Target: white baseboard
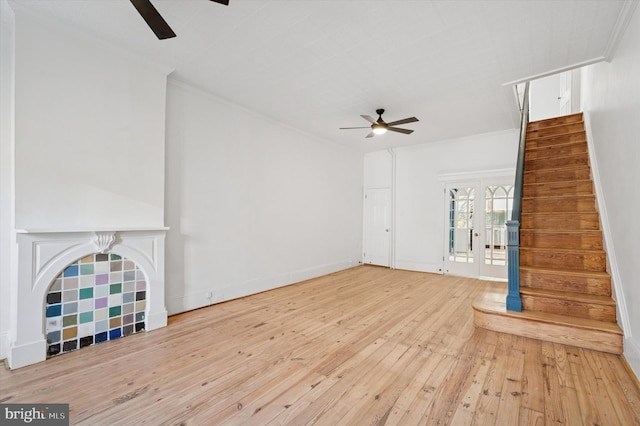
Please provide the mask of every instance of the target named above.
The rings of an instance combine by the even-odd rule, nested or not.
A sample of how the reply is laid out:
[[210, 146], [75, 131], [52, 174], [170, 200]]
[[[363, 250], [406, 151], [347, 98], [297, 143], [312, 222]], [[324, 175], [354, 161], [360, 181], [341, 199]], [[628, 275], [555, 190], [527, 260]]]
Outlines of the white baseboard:
[[8, 355], [8, 351], [10, 339], [10, 335], [9, 331], [3, 331], [1, 332], [0, 333], [0, 360], [6, 359]]
[[8, 364], [10, 369], [16, 369], [40, 362], [45, 361], [46, 359], [46, 340], [42, 339], [24, 344], [12, 346], [8, 349], [7, 358]]
[[442, 264], [431, 263], [410, 261], [396, 260], [395, 265], [395, 269], [398, 269], [411, 271], [426, 272], [439, 274], [443, 274], [442, 268]]
[[631, 337], [631, 325], [628, 312], [628, 309], [614, 247], [613, 243], [613, 239], [609, 223], [609, 217], [606, 207], [604, 193], [602, 187], [597, 160], [594, 139], [590, 124], [590, 115], [585, 111], [583, 117], [587, 139], [588, 149], [592, 178], [596, 195], [596, 201], [599, 212], [608, 264], [611, 277], [613, 296], [617, 303], [616, 304], [618, 321], [626, 339]]
[[[321, 265], [310, 268], [288, 272], [277, 276], [260, 278], [237, 283], [223, 287], [217, 287], [212, 290], [204, 290], [187, 294], [174, 296], [166, 295], [165, 298], [166, 307], [169, 315], [174, 315], [183, 312], [200, 308], [214, 304], [231, 300], [242, 297], [285, 286], [354, 267], [359, 265], [358, 261], [348, 260], [331, 264]], [[207, 297], [207, 293], [211, 293], [211, 298]]]
[[624, 338], [624, 352], [623, 354], [627, 362], [635, 374], [636, 378], [640, 380], [640, 343], [636, 341], [632, 338]]

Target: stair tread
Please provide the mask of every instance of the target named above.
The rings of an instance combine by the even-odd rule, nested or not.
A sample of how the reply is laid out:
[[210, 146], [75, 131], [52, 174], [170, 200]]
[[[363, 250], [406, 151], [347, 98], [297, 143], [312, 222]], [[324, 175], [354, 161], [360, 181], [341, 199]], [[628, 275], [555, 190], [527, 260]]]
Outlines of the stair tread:
[[[568, 165], [565, 165], [554, 168], [545, 169], [539, 170], [525, 170], [524, 173], [525, 177], [528, 174], [532, 175], [535, 174], [551, 174], [560, 172], [564, 171], [584, 169], [590, 169], [590, 166], [586, 164], [572, 164]], [[538, 158], [537, 160], [542, 160], [544, 159]], [[532, 161], [534, 160], [529, 160]]]
[[580, 124], [578, 123], [568, 123], [562, 125], [550, 127], [546, 127], [541, 129], [533, 130], [527, 130], [527, 142], [532, 141], [541, 141], [559, 137], [580, 134], [584, 132], [584, 130], [570, 131], [562, 131], [558, 133], [553, 133], [549, 134], [541, 135], [534, 134], [542, 130], [546, 130], [553, 129], [553, 127], [561, 127], [569, 125]]
[[609, 272], [597, 271], [574, 270], [568, 269], [548, 268], [544, 268], [525, 266], [520, 266], [520, 270], [533, 271], [542, 271], [540, 272], [562, 275], [569, 274], [583, 276], [600, 276], [604, 277], [609, 276]]
[[549, 186], [561, 184], [571, 184], [586, 183], [590, 183], [593, 181], [590, 179], [581, 179], [579, 180], [570, 180], [572, 181], [563, 180], [552, 182], [540, 182], [524, 183], [524, 186]]
[[554, 195], [536, 196], [522, 197], [523, 200], [547, 199], [556, 199], [579, 198], [594, 198], [596, 194], [590, 193], [592, 194], [586, 194], [564, 195]]
[[[521, 213], [524, 217], [525, 215], [540, 216], [558, 216], [558, 212], [528, 212], [524, 211]], [[598, 213], [594, 211], [595, 212], [563, 212], [562, 215], [565, 216], [570, 215], [574, 216], [589, 215], [597, 215]], [[537, 198], [535, 197], [529, 197], [532, 198]]]
[[543, 289], [531, 287], [521, 287], [520, 292], [524, 294], [541, 297], [567, 300], [575, 302], [589, 303], [602, 305], [615, 306], [615, 300], [608, 296], [596, 295], [590, 294], [557, 290]]
[[498, 291], [485, 293], [473, 303], [473, 308], [490, 314], [498, 314], [504, 316], [515, 318], [521, 318], [541, 323], [560, 325], [589, 330], [598, 331], [610, 334], [623, 335], [622, 331], [619, 326], [615, 323], [604, 321], [574, 317], [564, 315], [545, 313], [541, 313], [533, 311], [526, 311], [518, 312], [506, 310], [505, 301], [507, 291], [502, 292]]
[[563, 228], [522, 228], [521, 226], [521, 231], [525, 231], [528, 233], [536, 232], [534, 233], [555, 234], [573, 234], [577, 235], [586, 234], [601, 234], [601, 230], [575, 230]]
[[528, 122], [528, 126], [545, 126], [546, 128], [546, 124], [549, 124], [559, 122], [580, 122], [584, 120], [582, 118], [583, 114], [582, 112], [570, 114], [554, 117], [540, 120], [532, 121]]
[[[536, 129], [531, 129], [527, 128], [527, 134], [532, 133], [538, 132], [540, 130], [544, 129], [546, 130], [556, 128], [565, 127], [569, 125], [575, 125], [583, 122], [572, 122], [570, 123], [563, 123], [551, 126], [547, 126]], [[540, 139], [556, 137], [564, 135], [578, 134], [584, 132], [584, 130], [575, 130], [571, 131], [565, 132], [555, 134], [542, 136], [535, 138], [536, 139]]]
[[525, 247], [521, 246], [520, 249], [523, 250], [534, 251], [532, 250], [543, 252], [558, 252], [564, 254], [566, 253], [579, 254], [589, 253], [594, 254], [607, 253], [602, 249], [573, 249], [553, 248], [529, 247], [525, 246]]
[[[581, 157], [588, 156], [588, 154], [585, 150], [585, 152], [572, 153], [568, 153], [560, 155], [557, 155], [553, 156], [553, 159], [569, 158], [576, 157]], [[529, 162], [534, 161], [549, 161], [549, 158], [546, 157], [538, 158], [527, 159], [525, 153], [525, 161]]]

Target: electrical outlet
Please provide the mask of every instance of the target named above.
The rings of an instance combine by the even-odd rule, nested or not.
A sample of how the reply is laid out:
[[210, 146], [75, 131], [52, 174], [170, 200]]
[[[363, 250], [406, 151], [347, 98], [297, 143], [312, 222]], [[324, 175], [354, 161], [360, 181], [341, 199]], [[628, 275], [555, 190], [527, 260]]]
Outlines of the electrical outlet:
[[212, 297], [212, 292], [208, 291], [210, 292], [206, 292], [205, 295], [205, 296], [207, 299], [211, 299]]

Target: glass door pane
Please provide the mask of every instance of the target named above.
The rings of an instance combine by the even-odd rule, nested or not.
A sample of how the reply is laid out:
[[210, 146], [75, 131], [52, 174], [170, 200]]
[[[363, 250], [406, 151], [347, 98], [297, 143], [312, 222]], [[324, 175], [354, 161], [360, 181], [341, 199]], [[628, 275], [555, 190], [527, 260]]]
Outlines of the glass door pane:
[[474, 263], [474, 254], [473, 239], [474, 225], [475, 189], [472, 187], [458, 187], [449, 189], [449, 261], [461, 263]]
[[485, 230], [484, 265], [506, 265], [506, 248], [507, 242], [506, 221], [510, 219], [513, 202], [513, 186], [509, 185], [495, 185], [485, 187]]

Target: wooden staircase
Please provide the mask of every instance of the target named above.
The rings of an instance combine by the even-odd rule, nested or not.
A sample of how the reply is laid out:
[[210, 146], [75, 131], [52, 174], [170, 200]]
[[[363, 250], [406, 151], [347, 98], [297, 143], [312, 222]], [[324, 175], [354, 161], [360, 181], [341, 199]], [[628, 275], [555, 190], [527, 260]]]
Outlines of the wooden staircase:
[[529, 123], [527, 131], [520, 237], [520, 290], [523, 312], [511, 312], [504, 309], [506, 291], [486, 295], [474, 304], [475, 325], [499, 331], [614, 353], [622, 353], [622, 333], [616, 322], [616, 305], [611, 296], [611, 277], [606, 271], [606, 256], [591, 175], [582, 113]]

